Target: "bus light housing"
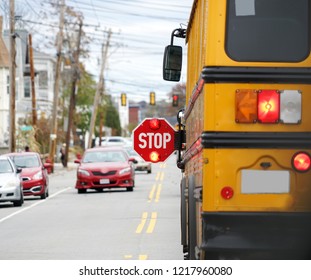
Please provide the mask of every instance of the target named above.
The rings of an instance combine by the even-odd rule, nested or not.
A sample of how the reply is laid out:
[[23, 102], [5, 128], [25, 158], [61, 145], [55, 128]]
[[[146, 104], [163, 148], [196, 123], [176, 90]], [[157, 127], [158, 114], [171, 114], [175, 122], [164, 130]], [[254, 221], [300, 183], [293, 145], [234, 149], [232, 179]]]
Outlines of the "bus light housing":
[[258, 94], [258, 121], [262, 123], [276, 123], [279, 121], [280, 109], [280, 96], [278, 91], [276, 90], [260, 90]]
[[300, 91], [294, 90], [285, 90], [280, 92], [280, 98], [281, 102], [280, 107], [280, 122], [283, 123], [293, 124], [297, 124], [301, 123], [301, 118], [302, 118], [301, 114], [302, 110], [301, 111], [302, 103], [302, 95]]
[[311, 164], [311, 159], [309, 154], [305, 152], [297, 152], [292, 158], [292, 165], [295, 170], [299, 172], [306, 172], [310, 170]]
[[255, 123], [257, 120], [257, 92], [254, 90], [248, 90], [242, 89], [244, 90], [237, 90], [236, 93], [236, 122], [239, 123]]
[[298, 90], [267, 90], [240, 89], [236, 90], [235, 103], [235, 119], [236, 123], [254, 123], [258, 122], [264, 124], [274, 124], [278, 123], [287, 124], [297, 124], [301, 123], [302, 115], [302, 93]]

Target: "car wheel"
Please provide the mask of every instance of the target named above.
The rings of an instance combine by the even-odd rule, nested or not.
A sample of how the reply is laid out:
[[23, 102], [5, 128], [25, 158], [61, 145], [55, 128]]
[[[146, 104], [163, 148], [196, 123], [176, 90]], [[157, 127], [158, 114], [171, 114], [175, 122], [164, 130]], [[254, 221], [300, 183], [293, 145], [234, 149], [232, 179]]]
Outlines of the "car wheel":
[[148, 171], [147, 169], [147, 173], [150, 174], [152, 172], [150, 168]]
[[78, 194], [86, 193], [86, 189], [78, 189]]
[[21, 198], [19, 200], [15, 201], [13, 201], [13, 203], [14, 207], [18, 207], [22, 206], [23, 202], [24, 204], [24, 199], [22, 195]]
[[133, 187], [129, 187], [128, 186], [127, 191], [133, 191]]
[[48, 192], [46, 188], [45, 187], [44, 193], [39, 197], [42, 199], [46, 199], [48, 196]]

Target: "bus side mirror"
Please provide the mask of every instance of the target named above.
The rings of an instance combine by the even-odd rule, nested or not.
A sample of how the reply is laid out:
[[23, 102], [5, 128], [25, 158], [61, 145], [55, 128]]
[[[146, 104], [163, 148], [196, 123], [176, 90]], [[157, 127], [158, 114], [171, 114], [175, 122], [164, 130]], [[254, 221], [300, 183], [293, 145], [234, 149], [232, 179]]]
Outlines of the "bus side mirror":
[[178, 81], [180, 80], [182, 64], [182, 47], [173, 45], [167, 45], [164, 52], [163, 67], [163, 79], [169, 81]]

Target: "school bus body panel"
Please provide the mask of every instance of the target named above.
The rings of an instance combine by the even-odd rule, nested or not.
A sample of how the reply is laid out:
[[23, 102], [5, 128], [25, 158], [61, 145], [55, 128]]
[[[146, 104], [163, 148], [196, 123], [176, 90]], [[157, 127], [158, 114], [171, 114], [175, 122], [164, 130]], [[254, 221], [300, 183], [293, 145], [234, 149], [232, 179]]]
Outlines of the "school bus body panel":
[[[311, 196], [310, 189], [310, 174], [297, 174], [292, 170], [291, 161], [292, 155], [296, 152], [295, 150], [255, 149], [205, 149], [203, 155], [209, 161], [204, 165], [203, 178], [204, 186], [202, 211], [218, 211], [255, 212], [262, 211], [285, 212], [298, 212], [311, 210], [310, 200]], [[270, 185], [270, 190], [264, 185], [259, 185], [257, 188], [245, 187], [244, 192], [242, 188], [242, 170], [261, 171], [263, 177], [265, 172], [276, 171], [285, 172], [290, 179], [290, 188], [286, 189], [279, 189]], [[226, 186], [231, 186], [235, 192], [231, 200], [224, 200], [220, 195], [221, 189]], [[269, 162], [272, 167], [266, 170], [259, 165], [263, 162]], [[261, 178], [256, 177], [258, 181]]]
[[[249, 252], [252, 258], [310, 258], [311, 210], [311, 172], [300, 173], [294, 170], [292, 164], [293, 155], [300, 151], [311, 154], [310, 136], [311, 132], [311, 111], [309, 107], [311, 103], [311, 52], [305, 58], [295, 61], [259, 61], [235, 60], [227, 54], [226, 45], [227, 30], [235, 27], [227, 25], [227, 11], [229, 0], [194, 0], [187, 31], [188, 59], [186, 105], [184, 122], [186, 131], [186, 151], [184, 155], [184, 176], [186, 183], [187, 214], [184, 218], [188, 226], [187, 232], [183, 233], [189, 240], [187, 246], [191, 258], [217, 258], [220, 254], [229, 252], [243, 258], [248, 258], [239, 252]], [[250, 90], [257, 93], [263, 90], [292, 91], [301, 93], [301, 119], [296, 123], [286, 124], [281, 122], [271, 123], [261, 123], [257, 120], [252, 123], [239, 123], [236, 119], [236, 91]], [[225, 199], [221, 194], [223, 187], [230, 187], [234, 193], [230, 199]], [[269, 255], [274, 249], [281, 253]], [[195, 200], [195, 207], [191, 206], [191, 200]]]
[[[303, 132], [310, 131], [311, 127], [311, 118], [309, 106], [311, 99], [311, 85], [293, 84], [240, 84], [222, 84], [205, 84], [203, 95], [205, 99], [203, 102], [204, 104], [204, 124], [203, 131], [241, 131], [254, 132], [258, 131], [289, 132]], [[235, 94], [237, 90], [244, 90], [252, 90], [293, 90], [301, 92], [302, 100], [302, 121], [299, 125], [287, 124], [262, 124], [258, 122], [254, 124], [244, 124], [235, 122]]]
[[[190, 41], [192, 44], [197, 44], [201, 42], [205, 43], [205, 46], [200, 46], [197, 52], [201, 54], [196, 54], [198, 61], [198, 65], [202, 66], [202, 60], [199, 62], [199, 58], [205, 59], [203, 65], [216, 66], [234, 66], [247, 67], [251, 65], [253, 67], [283, 67], [289, 64], [288, 63], [276, 62], [265, 62], [265, 63], [253, 61], [243, 62], [239, 62], [235, 61], [228, 56], [225, 49], [226, 20], [227, 10], [227, 0], [195, 0], [194, 2], [187, 33], [188, 51], [191, 47]], [[298, 62], [290, 67], [310, 67], [311, 58], [309, 55], [305, 60]], [[201, 35], [206, 38], [200, 38]], [[202, 23], [205, 25], [200, 25]]]

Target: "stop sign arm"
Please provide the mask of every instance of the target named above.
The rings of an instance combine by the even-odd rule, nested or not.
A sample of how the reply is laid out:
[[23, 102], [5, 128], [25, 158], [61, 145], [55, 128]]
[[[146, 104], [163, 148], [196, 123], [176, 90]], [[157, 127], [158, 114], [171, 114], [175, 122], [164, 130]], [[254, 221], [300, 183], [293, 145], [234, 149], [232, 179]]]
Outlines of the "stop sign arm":
[[145, 161], [158, 162], [164, 161], [174, 152], [176, 144], [175, 145], [176, 138], [175, 134], [176, 132], [172, 126], [168, 123], [166, 119], [162, 118], [147, 118], [139, 125], [133, 130], [134, 149]]
[[179, 130], [175, 131], [174, 140], [174, 147], [178, 152], [177, 167], [183, 170], [184, 169], [184, 165], [182, 161], [182, 151], [185, 150], [186, 136], [186, 131], [184, 125], [181, 124], [181, 118], [178, 117], [178, 129]]

